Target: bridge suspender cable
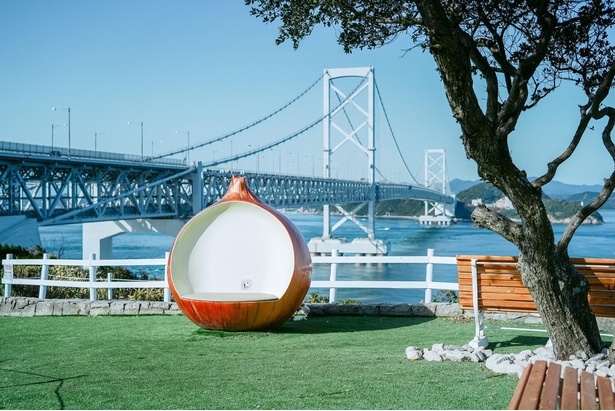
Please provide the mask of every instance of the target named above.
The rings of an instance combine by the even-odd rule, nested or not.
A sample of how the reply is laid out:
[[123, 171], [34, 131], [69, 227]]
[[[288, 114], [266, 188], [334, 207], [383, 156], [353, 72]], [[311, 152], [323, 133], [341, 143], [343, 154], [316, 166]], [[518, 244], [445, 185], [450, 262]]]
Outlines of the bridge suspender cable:
[[234, 161], [259, 153], [267, 150], [281, 144], [294, 138], [300, 135], [322, 122], [329, 114], [328, 114], [311, 123], [307, 126], [300, 130], [288, 136], [267, 145], [251, 151], [241, 154], [212, 162], [211, 163], [203, 164], [204, 167], [213, 167], [217, 165], [224, 164], [229, 162]]
[[252, 123], [237, 130], [217, 138], [185, 148], [176, 150], [168, 153], [152, 157], [150, 157], [151, 160], [170, 156], [206, 146], [223, 140], [247, 130], [267, 120], [290, 106], [298, 100], [318, 84], [324, 76], [324, 73], [306, 89], [296, 97], [282, 107], [266, 116]]
[[361, 81], [357, 86], [341, 103], [326, 114], [319, 118], [300, 130], [272, 143], [244, 153], [235, 156], [222, 159], [207, 164], [203, 164], [204, 167], [212, 167], [241, 159], [267, 150], [292, 139], [304, 133], [320, 123], [336, 111], [347, 101], [355, 97], [355, 93], [361, 88], [363, 81]]
[[379, 99], [380, 104], [383, 110], [384, 115], [391, 134], [396, 147], [399, 154], [406, 169], [411, 177], [417, 185], [421, 185], [416, 179], [410, 170], [400, 148], [394, 133], [389, 120], [388, 115], [384, 106], [382, 98], [378, 87], [375, 78], [374, 81], [374, 86]]

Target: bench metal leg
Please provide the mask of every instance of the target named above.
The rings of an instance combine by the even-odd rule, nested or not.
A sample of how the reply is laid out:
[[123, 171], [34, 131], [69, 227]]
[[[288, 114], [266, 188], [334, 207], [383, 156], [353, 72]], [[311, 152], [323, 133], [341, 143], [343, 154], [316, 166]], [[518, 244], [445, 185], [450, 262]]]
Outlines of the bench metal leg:
[[478, 310], [474, 310], [475, 322], [476, 327], [475, 336], [469, 343], [470, 347], [475, 348], [481, 347], [485, 348], [489, 345], [488, 339], [484, 331], [484, 313]]
[[488, 339], [484, 331], [484, 313], [479, 309], [478, 298], [478, 285], [477, 262], [476, 258], [471, 260], [472, 274], [472, 292], [475, 322], [476, 329], [475, 332], [475, 336], [469, 343], [470, 347], [475, 348], [481, 347], [486, 348], [488, 345]]

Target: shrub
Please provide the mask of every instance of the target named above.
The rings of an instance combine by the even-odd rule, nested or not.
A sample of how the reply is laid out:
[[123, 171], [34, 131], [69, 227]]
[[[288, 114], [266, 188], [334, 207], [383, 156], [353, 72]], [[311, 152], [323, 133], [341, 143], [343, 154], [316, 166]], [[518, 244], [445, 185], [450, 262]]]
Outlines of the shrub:
[[432, 302], [458, 303], [458, 295], [457, 291], [453, 290], [439, 290], [436, 295], [432, 297]]
[[305, 299], [304, 303], [329, 303], [329, 298], [325, 296], [318, 294], [318, 292], [313, 292]]

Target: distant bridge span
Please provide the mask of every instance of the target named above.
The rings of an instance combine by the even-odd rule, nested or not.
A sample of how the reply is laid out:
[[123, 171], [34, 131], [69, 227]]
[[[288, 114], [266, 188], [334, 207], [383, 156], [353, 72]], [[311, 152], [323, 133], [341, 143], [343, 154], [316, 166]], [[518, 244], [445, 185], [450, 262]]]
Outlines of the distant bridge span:
[[200, 163], [189, 167], [177, 160], [152, 160], [118, 154], [74, 149], [69, 153], [64, 149], [18, 143], [0, 142], [0, 215], [25, 215], [38, 220], [41, 225], [48, 225], [150, 218], [158, 219], [165, 218], [186, 219], [220, 199], [227, 189], [231, 176], [235, 174], [245, 175], [251, 188], [262, 201], [276, 208], [312, 207], [330, 204], [344, 204], [368, 202], [375, 188], [376, 201], [405, 198], [451, 204], [455, 199], [424, 187], [400, 184], [374, 183], [374, 187], [368, 182], [282, 175], [249, 173], [203, 169]]

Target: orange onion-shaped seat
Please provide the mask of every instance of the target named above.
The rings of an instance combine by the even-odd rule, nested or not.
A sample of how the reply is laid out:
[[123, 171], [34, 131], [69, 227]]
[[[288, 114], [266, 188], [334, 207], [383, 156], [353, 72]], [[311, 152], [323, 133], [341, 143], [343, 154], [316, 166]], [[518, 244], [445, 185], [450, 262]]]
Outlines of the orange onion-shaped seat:
[[220, 201], [198, 213], [181, 229], [172, 246], [167, 267], [170, 289], [181, 311], [196, 324], [207, 329], [232, 331], [263, 330], [277, 327], [289, 319], [300, 306], [310, 286], [312, 268], [310, 254], [305, 241], [293, 223], [282, 214], [260, 201], [248, 187], [244, 177], [233, 177], [227, 192]]

